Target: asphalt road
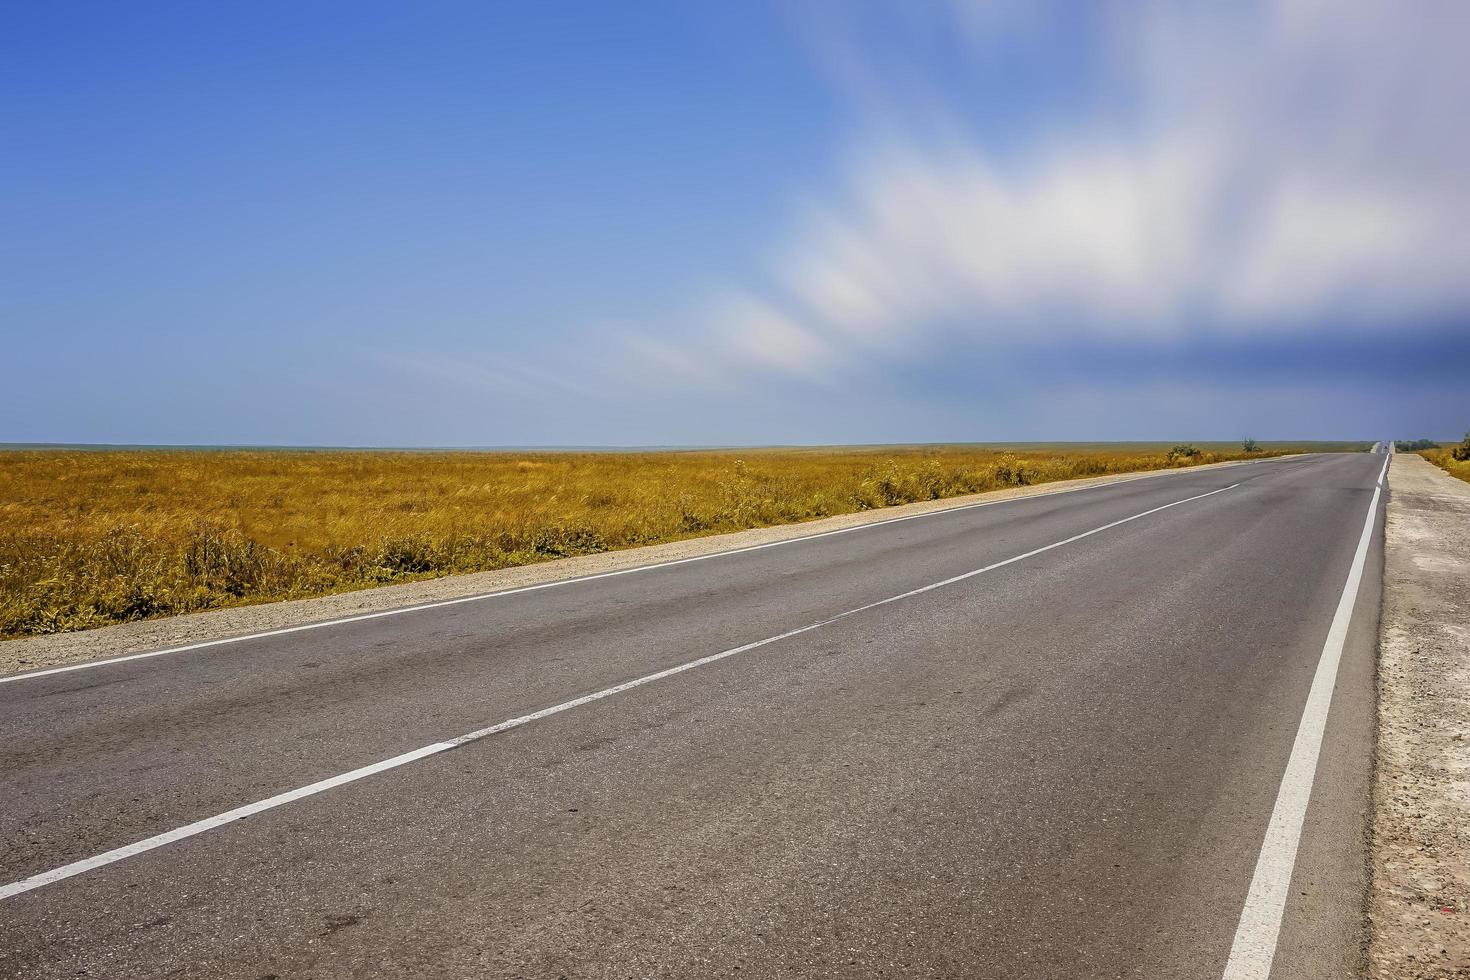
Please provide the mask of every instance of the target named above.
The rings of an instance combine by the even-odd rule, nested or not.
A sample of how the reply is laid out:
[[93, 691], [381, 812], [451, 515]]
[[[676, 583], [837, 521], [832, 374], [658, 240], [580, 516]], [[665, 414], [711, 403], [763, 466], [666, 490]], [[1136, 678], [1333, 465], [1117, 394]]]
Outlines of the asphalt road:
[[[814, 623], [826, 624], [609, 695], [0, 899], [0, 977], [1222, 977], [1313, 688], [1385, 457], [1359, 453], [1256, 462], [952, 511], [730, 556], [233, 645], [0, 684], [0, 883], [18, 883], [238, 807]], [[1273, 977], [1345, 977], [1360, 969], [1381, 536], [1375, 523], [1333, 690], [1275, 946]], [[852, 613], [859, 608], [1035, 551], [989, 571]]]

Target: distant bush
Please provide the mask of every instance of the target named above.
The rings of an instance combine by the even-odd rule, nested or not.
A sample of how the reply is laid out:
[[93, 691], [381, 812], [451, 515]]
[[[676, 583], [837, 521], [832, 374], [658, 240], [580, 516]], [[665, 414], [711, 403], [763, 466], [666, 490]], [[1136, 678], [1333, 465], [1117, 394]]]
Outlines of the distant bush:
[[1417, 452], [1428, 449], [1435, 449], [1440, 448], [1440, 444], [1432, 440], [1426, 439], [1419, 439], [1417, 440], [1399, 440], [1395, 441], [1395, 446], [1396, 450], [1406, 452]]
[[1245, 453], [1256, 453], [1260, 451], [1260, 445], [1252, 438], [1248, 437], [1243, 440], [1242, 448]]
[[1170, 463], [1181, 461], [1192, 461], [1201, 456], [1201, 451], [1196, 447], [1191, 444], [1181, 444], [1173, 447], [1169, 452], [1167, 457]]
[[1470, 461], [1470, 432], [1467, 432], [1465, 437], [1459, 445], [1451, 449], [1451, 456], [1458, 461]]

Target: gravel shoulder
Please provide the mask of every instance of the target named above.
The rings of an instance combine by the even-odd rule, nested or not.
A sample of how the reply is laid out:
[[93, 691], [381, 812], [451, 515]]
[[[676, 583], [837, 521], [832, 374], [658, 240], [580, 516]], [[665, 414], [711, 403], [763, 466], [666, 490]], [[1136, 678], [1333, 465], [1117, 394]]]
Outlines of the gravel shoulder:
[[1373, 977], [1400, 980], [1470, 978], [1470, 484], [1457, 480], [1416, 455], [1395, 455], [1389, 474], [1379, 671], [1379, 721], [1370, 954]]
[[0, 676], [40, 669], [214, 640], [564, 580], [705, 555], [989, 501], [1048, 494], [1064, 490], [1243, 465], [1239, 461], [1059, 482], [886, 508], [799, 523], [734, 532], [517, 567], [385, 586], [308, 599], [257, 604], [102, 627], [91, 630], [9, 640], [0, 644]]

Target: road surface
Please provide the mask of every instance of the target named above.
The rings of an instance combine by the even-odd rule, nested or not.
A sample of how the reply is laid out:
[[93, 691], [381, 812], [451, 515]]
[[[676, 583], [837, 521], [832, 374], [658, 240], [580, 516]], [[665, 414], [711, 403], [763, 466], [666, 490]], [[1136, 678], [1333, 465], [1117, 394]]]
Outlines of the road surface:
[[1194, 471], [944, 512], [733, 554], [287, 635], [0, 682], [0, 977], [14, 977], [1231, 977], [1347, 977], [1360, 967], [1379, 579], [1381, 454], [1325, 454]]

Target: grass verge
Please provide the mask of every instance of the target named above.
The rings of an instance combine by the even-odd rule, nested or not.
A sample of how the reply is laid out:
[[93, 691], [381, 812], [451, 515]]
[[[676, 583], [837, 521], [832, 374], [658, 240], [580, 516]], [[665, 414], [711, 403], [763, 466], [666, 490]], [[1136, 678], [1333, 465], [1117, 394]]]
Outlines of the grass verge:
[[[1453, 476], [1470, 483], [1470, 458], [1462, 459], [1454, 458], [1453, 449], [1431, 449], [1419, 453], [1424, 457]], [[1470, 443], [1469, 437], [1466, 443]]]

